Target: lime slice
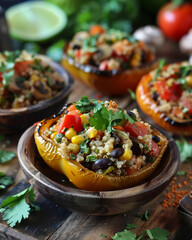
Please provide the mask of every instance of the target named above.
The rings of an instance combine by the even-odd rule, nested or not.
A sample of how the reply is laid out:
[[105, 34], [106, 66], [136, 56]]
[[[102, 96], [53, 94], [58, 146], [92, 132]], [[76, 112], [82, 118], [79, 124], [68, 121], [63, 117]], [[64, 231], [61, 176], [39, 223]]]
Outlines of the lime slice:
[[9, 30], [12, 37], [22, 40], [27, 41], [43, 41], [48, 39], [56, 35], [63, 30], [67, 22], [67, 18], [64, 12], [58, 7], [52, 3], [39, 1], [35, 1], [33, 2], [27, 2], [15, 5], [9, 8], [6, 12], [6, 18], [9, 26]]

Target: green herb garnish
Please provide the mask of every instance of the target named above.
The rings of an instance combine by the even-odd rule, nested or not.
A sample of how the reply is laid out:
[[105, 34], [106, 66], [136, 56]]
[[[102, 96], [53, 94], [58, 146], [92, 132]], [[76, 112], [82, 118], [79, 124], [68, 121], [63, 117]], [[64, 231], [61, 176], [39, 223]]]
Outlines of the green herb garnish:
[[6, 221], [12, 227], [13, 227], [18, 223], [19, 223], [24, 219], [28, 218], [30, 213], [32, 209], [39, 210], [39, 209], [35, 204], [34, 206], [34, 201], [35, 197], [36, 197], [32, 188], [32, 186], [30, 186], [30, 187], [15, 195], [9, 197], [5, 199], [2, 203], [0, 207], [0, 213], [3, 213], [2, 219]]
[[186, 174], [186, 172], [181, 170], [182, 171], [178, 171], [177, 174], [179, 176], [185, 176]]
[[184, 162], [188, 162], [191, 158], [192, 160], [192, 144], [189, 143], [186, 139], [182, 138], [181, 140], [176, 140], [176, 143], [179, 149], [180, 153], [181, 161]]
[[36, 70], [40, 70], [38, 71], [43, 72], [45, 71], [45, 65], [44, 67], [41, 63], [41, 60], [37, 59], [34, 59], [34, 63], [29, 65], [31, 66], [29, 67], [31, 67]]
[[97, 40], [99, 36], [97, 33], [96, 35], [94, 35], [88, 38], [85, 38], [83, 41], [82, 49], [84, 49], [90, 52], [94, 52], [97, 51]]
[[73, 160], [77, 159], [75, 158], [77, 157], [73, 154], [70, 154], [70, 158]]
[[89, 162], [93, 162], [97, 161], [97, 157], [93, 155], [89, 155], [87, 158], [88, 163]]
[[86, 154], [87, 156], [90, 152], [90, 149], [88, 145], [89, 141], [88, 139], [86, 140], [85, 141], [80, 143], [80, 152]]
[[128, 89], [128, 91], [132, 100], [135, 101], [136, 99], [136, 95], [134, 91], [130, 89]]
[[4, 150], [0, 150], [0, 163], [2, 164], [10, 161], [17, 155], [13, 152], [12, 152]]
[[182, 111], [183, 113], [187, 113], [189, 110], [189, 108], [185, 107]]
[[136, 229], [137, 227], [137, 225], [132, 223], [131, 224], [127, 224], [126, 227], [127, 230]]
[[9, 186], [13, 184], [14, 181], [13, 180], [10, 176], [7, 175], [2, 172], [0, 172], [0, 190], [3, 190]]
[[75, 107], [82, 113], [88, 112], [92, 110], [93, 108], [95, 113], [96, 112], [101, 109], [104, 105], [104, 103], [102, 102], [98, 102], [98, 101], [94, 99], [90, 99], [86, 96], [83, 96], [79, 101], [75, 103]]
[[158, 68], [156, 68], [154, 77], [153, 77], [152, 81], [155, 81], [157, 77], [158, 77], [160, 72], [161, 72], [163, 67], [165, 63], [165, 59], [161, 59], [159, 62], [159, 64]]
[[5, 81], [5, 85], [4, 83], [5, 87], [8, 87], [9, 83], [11, 82], [14, 75], [14, 70], [11, 71], [7, 72], [6, 72], [2, 75]]

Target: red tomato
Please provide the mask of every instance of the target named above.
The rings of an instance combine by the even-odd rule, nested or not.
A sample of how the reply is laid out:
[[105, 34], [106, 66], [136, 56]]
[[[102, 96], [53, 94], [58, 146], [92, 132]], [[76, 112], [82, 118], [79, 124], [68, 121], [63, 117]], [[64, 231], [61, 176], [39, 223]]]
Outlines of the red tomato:
[[152, 140], [151, 145], [151, 154], [154, 156], [158, 156], [158, 155], [160, 151], [160, 150], [157, 144]]
[[158, 14], [157, 21], [159, 26], [165, 35], [166, 36], [171, 39], [175, 40], [179, 40], [183, 35], [187, 34], [190, 28], [192, 28], [192, 3], [188, 2], [178, 6], [174, 6], [174, 4], [173, 3], [169, 3], [163, 6], [160, 10]]
[[78, 116], [82, 115], [79, 110], [76, 109], [75, 105], [71, 104], [73, 105], [71, 105], [66, 109], [70, 112], [67, 114], [72, 115], [80, 115]]
[[180, 87], [180, 84], [176, 83], [173, 83], [172, 86], [169, 87], [166, 83], [166, 81], [157, 81], [154, 83], [154, 87], [155, 89], [159, 94], [161, 98], [167, 101], [176, 101], [181, 97], [182, 91]]
[[81, 132], [83, 130], [83, 126], [81, 120], [81, 118], [77, 115], [72, 115], [69, 114], [65, 115], [63, 122], [61, 122], [59, 126], [57, 128], [57, 132], [60, 133], [62, 132], [64, 128], [68, 128], [68, 129], [72, 127], [74, 128], [77, 133]]
[[24, 73], [25, 71], [30, 65], [31, 64], [32, 64], [35, 62], [31, 60], [27, 60], [29, 61], [24, 61], [16, 62], [14, 68], [16, 72], [18, 75], [22, 75], [23, 71]]
[[2, 73], [0, 73], [0, 81], [4, 80], [3, 79], [2, 75], [4, 74]]
[[135, 137], [142, 136], [146, 135], [148, 132], [148, 127], [144, 124], [140, 122], [135, 122], [132, 124], [131, 124], [128, 122], [127, 122], [124, 127], [125, 130]]
[[91, 26], [89, 31], [90, 35], [94, 35], [104, 33], [105, 31], [105, 29], [100, 25], [94, 25], [92, 26]]
[[132, 169], [128, 167], [125, 167], [125, 169], [128, 175], [133, 175], [136, 171], [138, 169], [132, 168]]
[[188, 108], [187, 114], [188, 113], [192, 115], [192, 103], [190, 98], [186, 98], [182, 101], [185, 107]]
[[97, 130], [97, 134], [100, 138], [101, 140], [104, 135], [104, 131], [100, 130]]
[[101, 62], [99, 66], [99, 70], [103, 71], [108, 70], [108, 60], [105, 60]]

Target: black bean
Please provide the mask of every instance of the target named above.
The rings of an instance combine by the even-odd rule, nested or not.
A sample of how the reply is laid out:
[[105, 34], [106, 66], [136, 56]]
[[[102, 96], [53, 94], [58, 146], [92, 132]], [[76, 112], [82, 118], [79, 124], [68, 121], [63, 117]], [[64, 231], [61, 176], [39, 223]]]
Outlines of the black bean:
[[110, 154], [110, 156], [114, 158], [118, 158], [124, 153], [124, 149], [122, 148], [115, 148]]
[[132, 144], [131, 149], [133, 153], [135, 156], [139, 156], [142, 155], [143, 152], [141, 148], [140, 147], [138, 142], [133, 142], [133, 146]]
[[131, 117], [136, 119], [136, 115], [132, 112], [133, 111], [127, 110], [127, 114]]
[[153, 92], [152, 95], [152, 99], [156, 101], [157, 100], [159, 96], [158, 92]]
[[74, 44], [72, 48], [73, 48], [74, 51], [76, 49], [77, 50], [81, 49], [81, 46], [77, 44]]
[[88, 162], [84, 161], [86, 162], [81, 162], [81, 166], [82, 165], [86, 168], [90, 170], [92, 169], [92, 164], [94, 163], [90, 162]]
[[161, 142], [160, 141], [160, 138], [158, 136], [154, 135], [153, 137], [152, 135], [152, 140], [157, 143]]
[[99, 159], [93, 163], [92, 168], [92, 170], [96, 172], [97, 171], [100, 169], [101, 169], [103, 170], [108, 168], [109, 166], [113, 165], [113, 161], [109, 160], [111, 159], [106, 158], [102, 158], [100, 159]]
[[112, 131], [111, 133], [111, 137], [114, 137], [115, 139], [115, 145], [120, 145], [121, 143], [121, 139], [116, 132]]

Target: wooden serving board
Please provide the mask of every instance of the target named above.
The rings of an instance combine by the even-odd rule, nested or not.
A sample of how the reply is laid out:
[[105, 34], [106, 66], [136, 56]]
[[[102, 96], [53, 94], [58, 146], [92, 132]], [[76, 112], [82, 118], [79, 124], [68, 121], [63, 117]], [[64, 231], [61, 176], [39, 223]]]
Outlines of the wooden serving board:
[[[35, 212], [30, 215], [30, 217], [14, 228], [9, 227], [4, 221], [0, 220], [0, 239], [4, 239], [35, 240], [39, 239], [60, 240], [81, 240], [104, 239], [110, 239], [116, 232], [123, 231], [127, 223], [135, 223], [138, 227], [134, 231], [139, 235], [146, 229], [150, 229], [158, 226], [167, 229], [171, 234], [170, 239], [179, 240], [192, 240], [192, 230], [186, 224], [181, 222], [178, 213], [177, 208], [170, 207], [166, 210], [163, 209], [162, 204], [165, 197], [164, 194], [170, 190], [170, 186], [167, 189], [152, 201], [137, 209], [131, 211], [127, 213], [114, 216], [94, 216], [86, 215], [76, 212], [72, 212], [58, 206], [46, 199], [37, 192], [36, 193], [37, 197], [36, 202], [40, 207], [40, 212]], [[15, 194], [29, 186], [24, 177], [19, 165], [17, 157], [16, 156], [13, 160], [6, 164], [0, 166], [0, 170], [13, 177], [16, 182], [7, 191], [0, 193], [0, 202], [8, 196]], [[75, 82], [73, 92], [69, 98], [68, 102], [72, 102], [77, 100], [82, 96], [86, 95], [91, 98], [99, 97], [103, 100], [110, 99], [109, 97], [100, 95], [95, 91], [92, 90], [80, 83]], [[132, 109], [135, 105], [128, 95], [120, 98], [112, 98], [122, 107]], [[10, 141], [6, 148], [16, 153], [17, 145], [20, 135], [16, 136], [7, 136], [4, 142]], [[188, 171], [192, 167], [190, 162], [186, 164], [181, 163], [180, 170]], [[150, 215], [148, 221], [144, 221], [137, 215], [143, 215], [147, 209]], [[185, 176], [177, 176], [177, 179], [174, 184], [183, 183]], [[191, 190], [192, 180], [188, 181], [188, 185], [184, 188], [189, 191]], [[103, 233], [107, 238], [101, 237]]]

